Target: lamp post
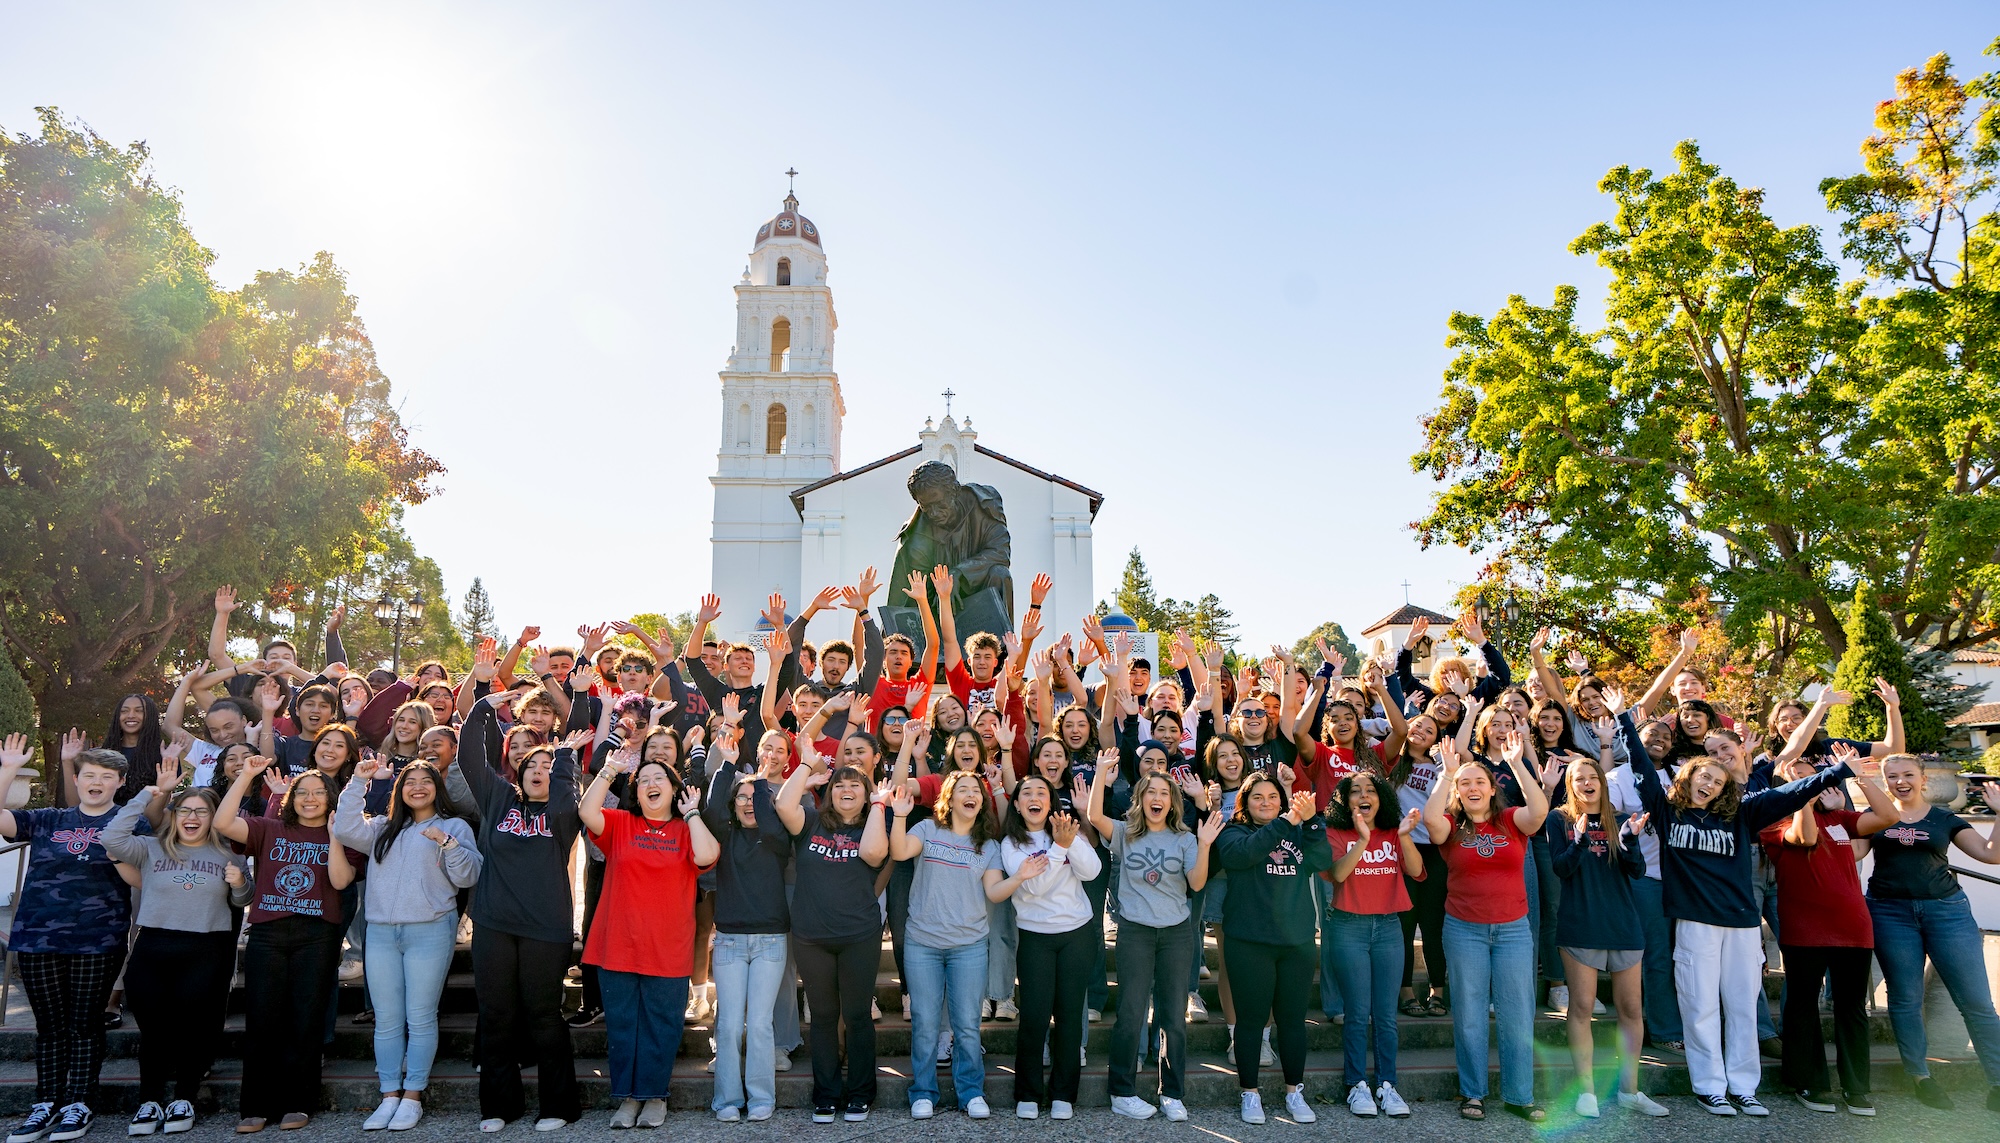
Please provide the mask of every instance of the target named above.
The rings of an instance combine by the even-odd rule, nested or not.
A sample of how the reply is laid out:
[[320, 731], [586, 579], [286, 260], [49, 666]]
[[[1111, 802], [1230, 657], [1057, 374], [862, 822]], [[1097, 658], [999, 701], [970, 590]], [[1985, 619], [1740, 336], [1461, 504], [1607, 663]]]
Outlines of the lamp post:
[[1520, 618], [1520, 605], [1515, 591], [1510, 587], [1504, 602], [1503, 609], [1506, 622], [1509, 626], [1517, 624]]
[[390, 590], [386, 589], [374, 606], [374, 616], [381, 625], [391, 631], [392, 643], [392, 673], [400, 675], [400, 654], [405, 645], [407, 627], [412, 637], [423, 618], [425, 602], [421, 591], [413, 591], [407, 599], [396, 598]]
[[1474, 613], [1481, 627], [1489, 626], [1492, 616], [1492, 609], [1488, 593], [1482, 591], [1476, 598], [1474, 606]]

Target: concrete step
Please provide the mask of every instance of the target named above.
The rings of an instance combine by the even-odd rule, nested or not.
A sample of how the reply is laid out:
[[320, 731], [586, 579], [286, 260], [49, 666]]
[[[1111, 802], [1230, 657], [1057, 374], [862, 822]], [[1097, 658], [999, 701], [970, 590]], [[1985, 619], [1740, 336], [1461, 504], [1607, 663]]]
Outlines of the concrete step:
[[[1402, 1050], [1397, 1087], [1410, 1100], [1450, 1100], [1457, 1096], [1456, 1062], [1450, 1048]], [[371, 1065], [359, 1060], [329, 1061], [322, 1073], [324, 1100], [333, 1113], [358, 1118], [375, 1107], [378, 1087]], [[1190, 1054], [1185, 1101], [1195, 1106], [1235, 1106], [1238, 1088], [1235, 1070], [1217, 1054]], [[425, 1104], [436, 1110], [476, 1108], [478, 1074], [461, 1059], [439, 1059]], [[1537, 1099], [1553, 1108], [1569, 1101], [1574, 1077], [1567, 1051], [1546, 1045], [1537, 1049]], [[137, 1061], [122, 1059], [106, 1062], [98, 1111], [105, 1116], [128, 1115], [137, 1102]], [[1639, 1071], [1641, 1089], [1661, 1097], [1688, 1093], [1686, 1065], [1680, 1056], [1648, 1052]], [[23, 1114], [32, 1102], [35, 1070], [31, 1061], [0, 1061], [0, 1115]], [[1305, 1075], [1306, 1091], [1318, 1103], [1337, 1103], [1344, 1093], [1339, 1053], [1322, 1051], [1310, 1054]], [[707, 1109], [714, 1083], [697, 1060], [683, 1060], [676, 1069], [670, 1104], [679, 1110]], [[902, 1115], [909, 1081], [907, 1060], [888, 1059], [878, 1070], [877, 1114]], [[240, 1066], [233, 1061], [219, 1063], [210, 1081], [206, 1112], [233, 1115], [238, 1103]], [[1012, 1058], [989, 1050], [985, 1091], [1001, 1116], [1013, 1101]], [[795, 1109], [810, 1107], [810, 1063], [801, 1052], [793, 1071], [778, 1075], [777, 1091], [780, 1107]], [[1945, 1086], [1972, 1093], [1984, 1088], [1983, 1074], [1974, 1060], [1935, 1061], [1932, 1072]], [[603, 1059], [578, 1059], [577, 1069], [587, 1107], [609, 1109], [609, 1094]], [[1878, 1045], [1871, 1054], [1877, 1091], [1909, 1091], [1893, 1048]], [[1095, 1053], [1084, 1072], [1079, 1101], [1085, 1108], [1108, 1105], [1107, 1073], [1102, 1056]], [[1282, 1078], [1272, 1069], [1263, 1069], [1259, 1080], [1268, 1107], [1282, 1108]], [[1765, 1060], [1764, 1091], [1772, 1103], [1779, 1103], [1777, 1061]], [[1497, 1112], [1497, 1056], [1490, 1063], [1490, 1106]], [[1697, 1115], [1692, 1103], [1675, 1107], [1676, 1115]], [[536, 1079], [531, 1068], [526, 1079], [531, 1107]], [[1141, 1077], [1142, 1094], [1155, 1090], [1151, 1077]], [[1600, 1073], [1596, 1088], [1606, 1091], [1608, 1079]], [[949, 1102], [951, 1087], [947, 1076], [941, 1086]], [[1599, 1056], [1599, 1068], [1609, 1064], [1609, 1057]]]

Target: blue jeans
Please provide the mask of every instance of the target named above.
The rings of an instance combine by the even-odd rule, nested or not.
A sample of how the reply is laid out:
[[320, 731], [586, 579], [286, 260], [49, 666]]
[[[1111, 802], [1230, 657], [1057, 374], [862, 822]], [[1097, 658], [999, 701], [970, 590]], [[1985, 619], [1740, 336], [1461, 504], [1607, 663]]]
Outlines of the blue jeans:
[[1013, 901], [1009, 899], [988, 904], [989, 934], [986, 940], [986, 978], [982, 985], [984, 998], [997, 1003], [1014, 1000], [1018, 943], [1018, 931]]
[[437, 1014], [441, 993], [450, 966], [459, 920], [454, 911], [426, 923], [371, 925], [364, 960], [368, 989], [376, 1011], [373, 1047], [381, 1092], [425, 1090], [439, 1041]]
[[658, 977], [600, 968], [599, 979], [605, 1006], [609, 1086], [612, 1099], [667, 1099], [673, 1067], [682, 1038], [689, 987], [689, 977]]
[[[1754, 1011], [1759, 1041], [1771, 1039], [1778, 1036], [1779, 1030], [1773, 1020], [1769, 998], [1760, 983], [1755, 1000]], [[1782, 940], [1779, 930], [1776, 909], [1776, 888], [1753, 884], [1753, 893], [1761, 916], [1770, 926], [1772, 932]], [[1780, 1003], [1782, 1007], [1784, 994], [1781, 981]]]
[[1343, 1030], [1344, 1085], [1350, 1087], [1367, 1079], [1367, 1052], [1372, 1030], [1377, 1083], [1395, 1083], [1399, 1041], [1396, 1004], [1403, 972], [1402, 926], [1399, 914], [1353, 914], [1334, 908], [1323, 913], [1324, 930], [1323, 961], [1332, 961], [1347, 1008]]
[[1524, 1105], [1533, 1103], [1535, 952], [1536, 935], [1527, 917], [1501, 924], [1481, 924], [1464, 921], [1447, 913], [1442, 923], [1443, 941], [1451, 968], [1452, 1012], [1460, 1093], [1463, 1098], [1485, 1099], [1489, 1085], [1487, 1004], [1495, 1006], [1501, 1070], [1501, 1096], [1506, 1103]]
[[947, 1005], [953, 1045], [951, 1068], [958, 1105], [963, 1109], [974, 1098], [983, 1096], [985, 1076], [980, 1038], [981, 1010], [987, 977], [988, 945], [984, 940], [953, 948], [934, 948], [912, 941], [905, 944], [905, 968], [911, 1004], [912, 1081], [907, 1095], [912, 1103], [922, 1098], [936, 1103], [939, 1095], [936, 1054], [941, 1024]]
[[1673, 923], [1664, 913], [1662, 880], [1641, 876], [1628, 881], [1643, 928], [1645, 941], [1642, 966], [1642, 982], [1644, 1021], [1647, 1037], [1657, 1044], [1684, 1040], [1682, 1024], [1675, 988], [1672, 941]]
[[1984, 970], [1983, 938], [1963, 889], [1936, 900], [1867, 898], [1875, 933], [1875, 949], [1887, 985], [1889, 1014], [1904, 1068], [1915, 1079], [1930, 1075], [1923, 1017], [1925, 956], [1929, 957], [1962, 1016], [1989, 1084], [2000, 1085], [2000, 1026]]
[[773, 1013], [787, 960], [789, 934], [742, 934], [717, 932], [714, 937], [711, 973], [716, 986], [716, 1068], [711, 1110], [747, 1107], [754, 1109], [775, 1108], [774, 1025]]
[[1336, 968], [1334, 946], [1329, 927], [1331, 904], [1337, 886], [1315, 875], [1311, 880], [1319, 921], [1320, 958], [1319, 963], [1319, 994], [1321, 1008], [1330, 1023], [1342, 1015], [1344, 984]]

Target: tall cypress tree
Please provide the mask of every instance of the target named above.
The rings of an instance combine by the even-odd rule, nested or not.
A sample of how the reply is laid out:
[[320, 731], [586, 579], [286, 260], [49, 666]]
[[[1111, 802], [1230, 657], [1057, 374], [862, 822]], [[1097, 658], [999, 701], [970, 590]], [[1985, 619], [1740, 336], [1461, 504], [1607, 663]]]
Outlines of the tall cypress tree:
[[1907, 750], [1918, 753], [1935, 751], [1944, 743], [1945, 731], [1943, 719], [1925, 707], [1904, 650], [1886, 615], [1873, 605], [1869, 584], [1857, 583], [1851, 607], [1844, 624], [1847, 646], [1837, 665], [1831, 686], [1854, 696], [1851, 705], [1833, 708], [1827, 719], [1827, 731], [1834, 736], [1865, 740], [1881, 740], [1887, 732], [1886, 713], [1873, 681], [1881, 677], [1897, 689], [1901, 702]]

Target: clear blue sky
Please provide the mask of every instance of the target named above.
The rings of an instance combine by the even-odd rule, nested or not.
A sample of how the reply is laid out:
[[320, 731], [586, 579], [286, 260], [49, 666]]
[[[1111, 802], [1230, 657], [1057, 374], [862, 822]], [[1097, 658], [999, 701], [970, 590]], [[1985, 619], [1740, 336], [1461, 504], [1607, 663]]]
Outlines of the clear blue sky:
[[[2000, 29], [1991, 6], [1940, 2], [1905, 20], [1877, 4], [1281, 6], [1083, 5], [62, 5], [0, 1], [0, 127], [32, 130], [34, 105], [55, 104], [115, 141], [146, 139], [227, 284], [331, 250], [346, 271], [418, 443], [448, 464], [444, 495], [410, 514], [416, 541], [442, 564], [455, 600], [482, 575], [508, 628], [689, 608], [709, 583], [709, 484], [719, 432], [718, 378], [734, 333], [732, 284], [795, 163], [803, 208], [823, 229], [836, 299], [849, 466], [906, 446], [949, 385], [989, 445], [1104, 492], [1096, 533], [1097, 594], [1111, 591], [1129, 548], [1142, 547], [1165, 595], [1220, 594], [1252, 642], [1288, 641], [1328, 617], [1355, 629], [1411, 597], [1435, 606], [1477, 571], [1469, 553], [1419, 550], [1409, 529], [1433, 488], [1407, 466], [1440, 380], [1446, 315], [1577, 282], [1593, 299], [1603, 276], [1565, 245], [1608, 210], [1594, 184], [1612, 164], [1667, 166], [1674, 142], [1690, 137], [1787, 223], [1828, 221], [1814, 186], [1849, 171], [1894, 73], [1944, 49], [1967, 75], [1996, 64], [1977, 53]], [[646, 534], [598, 532], [611, 505], [649, 500]]]

